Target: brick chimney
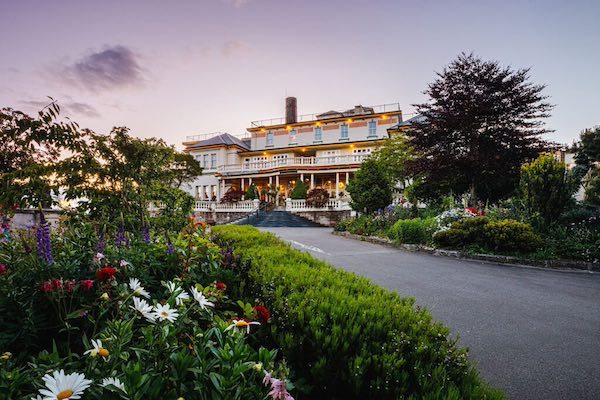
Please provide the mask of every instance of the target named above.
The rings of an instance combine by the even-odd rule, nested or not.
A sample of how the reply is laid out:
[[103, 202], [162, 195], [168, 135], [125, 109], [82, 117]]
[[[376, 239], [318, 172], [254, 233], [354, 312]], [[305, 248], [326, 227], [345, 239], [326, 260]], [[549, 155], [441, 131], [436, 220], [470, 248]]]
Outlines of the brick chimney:
[[286, 100], [286, 109], [285, 116], [286, 124], [292, 124], [297, 122], [297, 99], [294, 97], [287, 97]]

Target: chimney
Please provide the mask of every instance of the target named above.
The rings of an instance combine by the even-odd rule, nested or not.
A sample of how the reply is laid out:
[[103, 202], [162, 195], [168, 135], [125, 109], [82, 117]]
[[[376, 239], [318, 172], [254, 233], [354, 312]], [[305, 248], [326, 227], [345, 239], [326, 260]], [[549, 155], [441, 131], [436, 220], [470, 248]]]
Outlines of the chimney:
[[297, 122], [297, 99], [294, 97], [287, 97], [286, 100], [286, 111], [285, 116], [286, 124], [292, 124]]

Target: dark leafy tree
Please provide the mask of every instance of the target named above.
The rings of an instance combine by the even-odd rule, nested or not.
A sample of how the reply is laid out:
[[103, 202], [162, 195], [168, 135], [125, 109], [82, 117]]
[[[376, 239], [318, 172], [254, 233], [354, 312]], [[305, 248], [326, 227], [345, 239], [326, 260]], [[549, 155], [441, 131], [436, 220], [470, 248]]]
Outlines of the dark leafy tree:
[[260, 196], [257, 188], [255, 184], [253, 183], [251, 183], [246, 191], [245, 198], [247, 200], [252, 200], [259, 199]]
[[587, 129], [581, 132], [580, 137], [580, 141], [575, 146], [576, 157], [575, 155], [576, 164], [574, 171], [577, 176], [584, 185], [585, 193], [585, 200], [591, 204], [600, 207], [600, 125], [592, 129]]
[[407, 161], [412, 160], [412, 150], [408, 138], [402, 133], [394, 134], [379, 147], [375, 151], [372, 156], [378, 161], [394, 187], [405, 187], [408, 179], [406, 168]]
[[53, 202], [52, 194], [57, 194], [58, 188], [55, 176], [63, 161], [63, 156], [67, 155], [80, 154], [87, 149], [86, 141], [87, 131], [81, 130], [77, 124], [68, 120], [60, 121], [60, 106], [50, 97], [51, 103], [39, 112], [37, 117], [32, 117], [22, 112], [7, 108], [0, 109], [0, 209], [14, 206], [25, 207], [50, 206]]
[[376, 210], [384, 208], [392, 202], [392, 191], [391, 184], [384, 168], [379, 161], [373, 158], [369, 158], [364, 161], [352, 180], [349, 183], [347, 190], [351, 197], [351, 207], [357, 211], [370, 213]]
[[541, 217], [544, 223], [548, 225], [557, 220], [563, 212], [570, 201], [577, 188], [577, 181], [572, 172], [567, 169], [565, 164], [548, 155], [542, 155], [531, 163], [524, 165], [521, 169], [520, 188], [524, 204], [532, 216], [537, 216]]
[[536, 158], [540, 153], [549, 149], [551, 145], [542, 139], [542, 135], [550, 131], [545, 128], [543, 119], [548, 117], [552, 107], [543, 93], [544, 85], [536, 85], [530, 82], [529, 69], [513, 70], [494, 61], [485, 61], [471, 54], [463, 53], [441, 72], [424, 93], [429, 97], [429, 102], [414, 105], [425, 120], [415, 122], [407, 133], [416, 152], [415, 159], [407, 163], [409, 173], [423, 179], [418, 189], [422, 198], [435, 199], [450, 192], [459, 194], [469, 192], [472, 200], [493, 201], [511, 196], [518, 184], [521, 165]]
[[326, 189], [320, 188], [314, 188], [307, 193], [306, 202], [307, 206], [320, 208], [326, 206], [329, 199], [329, 193]]
[[221, 203], [234, 203], [242, 200], [242, 199], [244, 195], [244, 191], [234, 187], [232, 187], [222, 196], [221, 201]]

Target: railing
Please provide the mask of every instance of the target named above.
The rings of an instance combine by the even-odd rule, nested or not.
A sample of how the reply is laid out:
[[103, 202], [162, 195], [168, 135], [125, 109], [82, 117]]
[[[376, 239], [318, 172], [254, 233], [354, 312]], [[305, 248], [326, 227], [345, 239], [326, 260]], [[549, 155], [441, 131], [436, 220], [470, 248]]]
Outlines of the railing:
[[284, 167], [320, 166], [340, 165], [361, 164], [370, 154], [351, 154], [351, 155], [316, 157], [294, 157], [275, 160], [250, 162], [237, 165], [225, 165], [217, 167], [217, 172], [222, 173], [233, 173], [256, 172], [263, 170]]
[[290, 212], [313, 211], [344, 211], [351, 210], [348, 199], [329, 199], [327, 203], [324, 207], [315, 207], [307, 206], [306, 200], [302, 199], [286, 199], [286, 205], [285, 210]]
[[205, 201], [197, 200], [195, 203], [194, 211], [199, 212], [210, 212], [214, 211], [219, 212], [252, 212], [258, 209], [260, 204], [259, 200], [248, 200], [231, 203], [222, 203], [214, 201]]
[[[251, 122], [251, 127], [262, 127], [276, 125], [282, 125], [287, 123], [284, 117], [278, 117], [280, 118], [275, 118], [259, 120]], [[367, 108], [373, 108], [373, 114], [377, 113], [394, 112], [400, 111], [400, 107], [399, 103], [391, 103], [387, 104], [364, 107]], [[296, 122], [301, 122], [316, 121], [318, 120], [317, 116], [324, 113], [314, 113], [312, 114], [306, 114], [298, 116]], [[360, 114], [353, 114], [350, 112], [346, 115], [346, 111], [352, 111], [350, 109], [345, 111], [341, 111], [338, 113], [346, 116], [357, 116]], [[368, 115], [367, 113], [362, 115]]]
[[[186, 136], [186, 138], [185, 142], [190, 142], [201, 141], [224, 134], [224, 132], [213, 132], [211, 133], [192, 135]], [[232, 133], [232, 136], [236, 137], [241, 140], [246, 139], [250, 139], [250, 137], [248, 133], [241, 135], [233, 135]]]

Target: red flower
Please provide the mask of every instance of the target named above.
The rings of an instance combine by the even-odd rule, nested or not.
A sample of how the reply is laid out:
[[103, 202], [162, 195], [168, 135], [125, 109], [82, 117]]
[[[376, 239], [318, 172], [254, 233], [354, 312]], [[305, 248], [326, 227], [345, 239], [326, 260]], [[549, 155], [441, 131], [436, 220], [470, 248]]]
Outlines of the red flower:
[[81, 283], [81, 288], [86, 291], [91, 290], [92, 287], [94, 282], [93, 280], [88, 279], [86, 280], [82, 280]]
[[113, 279], [115, 274], [118, 273], [116, 269], [112, 267], [105, 267], [96, 271], [96, 276], [97, 280], [99, 280], [103, 281]]
[[46, 281], [42, 283], [39, 290], [45, 293], [52, 292], [54, 289], [51, 281]]
[[226, 285], [223, 283], [217, 283], [216, 286], [217, 289], [223, 291], [226, 289]]
[[7, 272], [7, 268], [5, 264], [1, 264], [0, 262], [0, 275], [5, 275]]
[[74, 291], [76, 284], [75, 280], [68, 280], [64, 282], [64, 287], [67, 293], [71, 293]]
[[60, 289], [64, 286], [63, 285], [62, 280], [58, 279], [55, 279], [51, 281], [52, 288], [53, 290]]
[[266, 323], [270, 319], [270, 315], [268, 309], [263, 306], [257, 305], [252, 308], [255, 310], [257, 317], [261, 322]]

